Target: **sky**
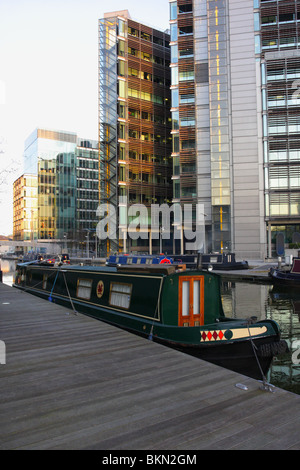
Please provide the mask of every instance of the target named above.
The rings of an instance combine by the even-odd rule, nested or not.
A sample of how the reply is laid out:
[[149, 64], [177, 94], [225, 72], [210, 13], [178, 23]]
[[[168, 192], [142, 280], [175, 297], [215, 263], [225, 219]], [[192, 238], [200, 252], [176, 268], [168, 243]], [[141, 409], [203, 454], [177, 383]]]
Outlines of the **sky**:
[[76, 132], [78, 136], [97, 140], [98, 117], [98, 19], [103, 17], [106, 12], [128, 9], [132, 19], [164, 31], [169, 27], [169, 0], [108, 0], [0, 0], [0, 235], [12, 234], [13, 207], [12, 196], [12, 182], [22, 174], [24, 143], [26, 139], [37, 127]]

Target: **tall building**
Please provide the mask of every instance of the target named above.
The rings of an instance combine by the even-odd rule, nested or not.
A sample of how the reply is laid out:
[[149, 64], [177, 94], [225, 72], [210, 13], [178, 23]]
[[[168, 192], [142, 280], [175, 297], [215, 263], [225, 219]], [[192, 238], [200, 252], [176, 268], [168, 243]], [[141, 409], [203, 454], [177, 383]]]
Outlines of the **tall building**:
[[299, 98], [300, 58], [299, 48], [300, 2], [292, 0], [239, 0], [170, 0], [173, 138], [174, 184], [174, 197], [184, 203], [188, 198], [205, 206], [206, 250], [220, 251], [231, 250], [244, 257], [251, 258], [270, 256], [274, 253], [277, 231], [284, 232], [286, 242], [292, 242], [292, 234], [299, 231], [300, 214], [299, 137], [300, 102]]
[[38, 199], [37, 182], [37, 176], [35, 175], [25, 174], [16, 179], [13, 185], [13, 239], [23, 241], [32, 241], [37, 240], [38, 236], [37, 225]]
[[266, 222], [268, 230], [268, 252], [270, 256], [277, 239], [281, 236], [285, 244], [299, 242], [300, 236], [300, 120], [300, 2], [288, 0], [282, 1], [268, 1], [254, 2], [255, 9], [254, 18], [257, 60], [261, 62], [262, 80], [261, 84], [262, 90], [263, 142]]
[[98, 141], [90, 140], [77, 139], [77, 146], [75, 151], [76, 165], [76, 212], [75, 216], [76, 226], [76, 234], [75, 236], [77, 244], [81, 247], [81, 252], [86, 253], [90, 247], [95, 255], [99, 255], [100, 246], [96, 237], [96, 227], [98, 223], [97, 210], [99, 203], [99, 173], [98, 168], [99, 156]]
[[[170, 76], [170, 59], [169, 34], [152, 28], [132, 20], [127, 10], [105, 14], [99, 21], [99, 131], [100, 153], [100, 199], [102, 204], [115, 208], [117, 229], [117, 236], [115, 240], [106, 238], [106, 251], [145, 251], [158, 249], [158, 241], [151, 232], [150, 204], [171, 203], [172, 197], [171, 177], [172, 173], [171, 151]], [[139, 218], [141, 238], [134, 240], [126, 230], [134, 218], [129, 217], [127, 208], [134, 204], [141, 204], [148, 208], [147, 214]]]
[[34, 224], [36, 228], [37, 238], [41, 240], [58, 240], [71, 249], [78, 249], [82, 244], [86, 245], [88, 239], [94, 240], [92, 245], [96, 245], [94, 237], [98, 221], [96, 213], [99, 201], [98, 178], [98, 142], [90, 140], [77, 138], [76, 133], [37, 128], [28, 138], [25, 143], [24, 158], [24, 173], [34, 175], [36, 179], [37, 205]]

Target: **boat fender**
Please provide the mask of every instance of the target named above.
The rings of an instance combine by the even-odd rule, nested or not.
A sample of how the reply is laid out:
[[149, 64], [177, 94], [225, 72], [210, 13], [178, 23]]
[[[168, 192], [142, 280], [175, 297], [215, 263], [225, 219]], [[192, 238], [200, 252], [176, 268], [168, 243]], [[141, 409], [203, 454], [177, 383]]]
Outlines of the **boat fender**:
[[258, 354], [262, 357], [266, 357], [277, 356], [285, 353], [289, 351], [288, 345], [287, 344], [285, 340], [279, 340], [281, 341], [271, 343], [267, 343], [262, 345], [258, 348]]

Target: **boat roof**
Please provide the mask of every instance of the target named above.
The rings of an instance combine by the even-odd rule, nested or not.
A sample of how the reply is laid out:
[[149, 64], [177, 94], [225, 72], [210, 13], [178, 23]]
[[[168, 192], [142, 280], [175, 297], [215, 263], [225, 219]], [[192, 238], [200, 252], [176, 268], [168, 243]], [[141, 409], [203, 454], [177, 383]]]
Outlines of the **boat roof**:
[[63, 272], [67, 270], [70, 271], [78, 271], [101, 272], [105, 273], [114, 272], [131, 273], [136, 272], [140, 273], [155, 274], [155, 275], [159, 274], [167, 276], [176, 272], [176, 266], [170, 265], [129, 265], [107, 266], [77, 265], [65, 265], [59, 266], [49, 265], [33, 262], [18, 263], [18, 266], [25, 267], [29, 266], [33, 266], [52, 269], [55, 268], [60, 270]]

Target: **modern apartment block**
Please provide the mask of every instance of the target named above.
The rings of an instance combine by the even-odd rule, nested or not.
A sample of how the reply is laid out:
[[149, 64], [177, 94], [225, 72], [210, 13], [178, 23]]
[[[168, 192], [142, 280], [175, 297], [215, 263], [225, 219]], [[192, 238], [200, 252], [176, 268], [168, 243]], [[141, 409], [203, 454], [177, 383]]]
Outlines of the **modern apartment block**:
[[[96, 214], [99, 201], [98, 179], [99, 181], [98, 165], [99, 157], [98, 142], [77, 137], [76, 133], [37, 128], [28, 138], [25, 143], [24, 158], [24, 173], [32, 175], [36, 182], [36, 194], [37, 200], [34, 215], [35, 219], [33, 223], [36, 228], [36, 237], [40, 240], [58, 240], [71, 249], [78, 249], [82, 244], [86, 245], [88, 239], [93, 240], [98, 221]], [[15, 205], [17, 200], [17, 192], [15, 192]]]
[[250, 258], [263, 258], [274, 254], [277, 232], [284, 232], [286, 243], [293, 241], [293, 234], [299, 232], [300, 212], [300, 179], [299, 128], [300, 111], [299, 104], [300, 54], [299, 50], [300, 4], [293, 0], [180, 0], [170, 2], [171, 54], [172, 84], [172, 107], [173, 125], [174, 197], [182, 203], [191, 199], [196, 203], [205, 205], [206, 249], [215, 251], [232, 250], [239, 256]]
[[[125, 252], [141, 250], [146, 252], [158, 250], [159, 244], [157, 239], [151, 231], [150, 204], [171, 204], [172, 200], [171, 124], [170, 59], [169, 34], [139, 23], [131, 19], [129, 12], [125, 10], [106, 14], [99, 22], [99, 131], [100, 153], [100, 197], [102, 204], [115, 208], [117, 219], [117, 240], [106, 238], [106, 252], [119, 250]], [[127, 230], [134, 217], [128, 216], [128, 207], [138, 203], [148, 208], [147, 213], [139, 217], [141, 238], [133, 240]]]

